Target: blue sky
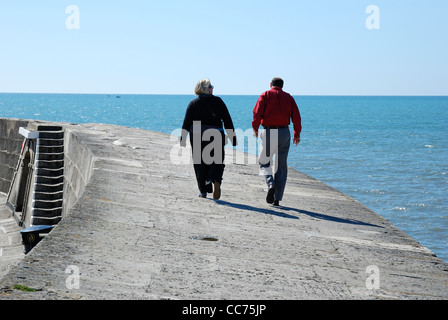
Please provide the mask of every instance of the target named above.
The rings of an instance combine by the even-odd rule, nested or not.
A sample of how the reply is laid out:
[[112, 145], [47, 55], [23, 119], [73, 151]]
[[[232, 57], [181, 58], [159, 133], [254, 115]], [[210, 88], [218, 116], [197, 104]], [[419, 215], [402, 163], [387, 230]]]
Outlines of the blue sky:
[[[267, 88], [273, 76], [282, 76], [285, 81], [285, 90], [296, 95], [448, 95], [448, 0], [340, 0], [317, 0], [313, 1], [287, 0], [166, 1], [42, 0], [0, 1], [0, 92], [95, 93], [192, 94], [194, 86], [199, 79], [209, 77], [215, 86], [215, 94], [259, 94]], [[366, 7], [376, 5], [379, 10], [380, 29], [368, 29]], [[71, 4], [79, 8], [79, 29], [67, 29], [66, 21], [71, 15], [65, 11]]]

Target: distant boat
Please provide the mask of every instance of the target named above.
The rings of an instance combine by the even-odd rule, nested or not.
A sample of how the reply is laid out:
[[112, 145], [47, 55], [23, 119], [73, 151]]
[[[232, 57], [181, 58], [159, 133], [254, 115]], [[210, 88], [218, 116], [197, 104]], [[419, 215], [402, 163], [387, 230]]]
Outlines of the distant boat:
[[116, 98], [122, 98], [120, 96], [116, 96]]

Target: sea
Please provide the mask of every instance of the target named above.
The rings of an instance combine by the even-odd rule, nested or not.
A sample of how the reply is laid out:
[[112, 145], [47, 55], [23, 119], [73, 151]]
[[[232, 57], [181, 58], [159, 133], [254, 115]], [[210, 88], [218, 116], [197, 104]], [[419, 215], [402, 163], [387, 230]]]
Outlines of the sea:
[[[291, 146], [288, 162], [289, 166], [317, 179], [357, 200], [377, 213], [430, 249], [440, 258], [448, 263], [448, 96], [294, 96], [301, 112], [303, 130], [299, 147]], [[179, 133], [188, 103], [196, 97], [192, 95], [128, 95], [106, 94], [42, 94], [0, 93], [0, 117], [75, 123], [107, 123], [172, 134]], [[252, 111], [259, 96], [221, 95], [232, 117], [235, 128], [244, 131], [251, 129]], [[254, 152], [250, 146], [253, 141], [236, 147], [249, 152]]]

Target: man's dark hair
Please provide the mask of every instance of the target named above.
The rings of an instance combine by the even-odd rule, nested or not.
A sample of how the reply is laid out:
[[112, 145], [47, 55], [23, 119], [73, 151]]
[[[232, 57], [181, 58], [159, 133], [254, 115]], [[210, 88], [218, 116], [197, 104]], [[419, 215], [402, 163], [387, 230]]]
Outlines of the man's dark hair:
[[276, 87], [283, 88], [284, 83], [283, 79], [279, 78], [280, 77], [275, 77], [272, 81], [272, 86]]

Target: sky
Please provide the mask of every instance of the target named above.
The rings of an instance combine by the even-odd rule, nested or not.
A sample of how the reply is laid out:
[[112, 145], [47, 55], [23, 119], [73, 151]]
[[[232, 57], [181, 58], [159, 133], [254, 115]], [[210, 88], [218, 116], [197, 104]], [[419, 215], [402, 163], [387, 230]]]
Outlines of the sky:
[[268, 89], [271, 78], [278, 76], [285, 80], [284, 90], [295, 95], [448, 95], [448, 0], [305, 0], [241, 0], [175, 1], [129, 0], [125, 1], [103, 0], [32, 0], [10, 1], [0, 0], [0, 92], [62, 93], [177, 94], [193, 94], [194, 86], [200, 79], [210, 78], [215, 87], [215, 95], [257, 95]]

